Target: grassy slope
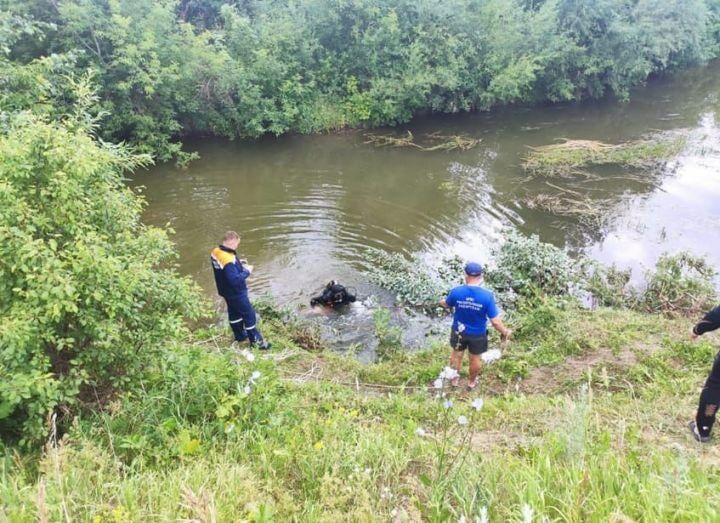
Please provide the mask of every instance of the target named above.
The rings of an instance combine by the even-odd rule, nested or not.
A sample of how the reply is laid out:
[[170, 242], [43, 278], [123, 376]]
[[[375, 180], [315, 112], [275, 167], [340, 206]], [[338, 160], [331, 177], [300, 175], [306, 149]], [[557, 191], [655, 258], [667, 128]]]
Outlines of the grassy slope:
[[[276, 321], [268, 327], [281, 350], [273, 359], [248, 361], [214, 337], [178, 348], [141, 395], [116, 400], [102, 417], [77, 421], [58, 451], [50, 451], [39, 462], [8, 456], [0, 473], [0, 517], [12, 521], [57, 520], [100, 521], [163, 521], [184, 518], [205, 521], [370, 521], [457, 520], [462, 514], [474, 520], [486, 506], [492, 521], [520, 521], [525, 504], [539, 517], [568, 521], [708, 521], [720, 519], [717, 463], [720, 457], [716, 444], [701, 447], [689, 438], [684, 425], [693, 416], [698, 392], [716, 350], [712, 337], [696, 345], [686, 341], [687, 323], [624, 311], [602, 310], [592, 313], [541, 307], [518, 322], [518, 337], [502, 360], [486, 371], [481, 393], [450, 393], [455, 405], [447, 411], [426, 386], [446, 363], [447, 349], [440, 340], [425, 353], [395, 356], [389, 361], [366, 367], [330, 353], [307, 353], [293, 344], [293, 330]], [[248, 396], [243, 390], [252, 369], [263, 373]], [[485, 399], [484, 409], [476, 413], [469, 402], [479, 395]], [[466, 427], [456, 423], [461, 414], [471, 419]]]

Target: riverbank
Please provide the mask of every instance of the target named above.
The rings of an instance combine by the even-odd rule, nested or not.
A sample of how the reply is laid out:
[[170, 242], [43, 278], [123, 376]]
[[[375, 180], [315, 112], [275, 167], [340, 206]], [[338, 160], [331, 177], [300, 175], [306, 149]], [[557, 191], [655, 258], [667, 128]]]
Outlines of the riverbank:
[[329, 352], [309, 352], [291, 340], [297, 333], [278, 318], [267, 318], [265, 328], [277, 347], [270, 355], [252, 354], [231, 346], [225, 333], [211, 329], [169, 349], [139, 393], [113, 399], [100, 414], [79, 417], [56, 449], [47, 447], [40, 460], [7, 454], [0, 473], [1, 513], [11, 521], [140, 521], [184, 518], [202, 521], [351, 521], [440, 521], [489, 517], [491, 521], [541, 521], [716, 520], [719, 451], [714, 443], [702, 447], [691, 438], [685, 426], [694, 413], [698, 390], [717, 348], [713, 337], [691, 344], [686, 333], [691, 322], [629, 311], [553, 308], [554, 319], [541, 321], [506, 347], [504, 359], [486, 368], [480, 391], [471, 393], [431, 387], [448, 358], [444, 339], [433, 340], [428, 349], [414, 354], [398, 351], [381, 363], [365, 366]]
[[[471, 395], [435, 384], [448, 358], [445, 334], [429, 340], [423, 351], [406, 351], [384, 303], [367, 304], [375, 325], [379, 362], [366, 366], [326, 350], [313, 331], [275, 307], [258, 306], [263, 332], [276, 344], [272, 354], [253, 353], [231, 344], [226, 331], [211, 327], [214, 311], [192, 278], [180, 274], [166, 226], [146, 226], [139, 217], [145, 201], [126, 185], [125, 174], [147, 166], [150, 157], [96, 139], [94, 118], [81, 103], [72, 114], [40, 104], [41, 116], [24, 113], [8, 119], [0, 141], [0, 231], [5, 232], [0, 249], [0, 519], [12, 521], [135, 521], [184, 519], [208, 521], [460, 520], [464, 518], [532, 519], [531, 515], [573, 521], [593, 519], [715, 520], [717, 500], [714, 443], [699, 449], [684, 431], [715, 348], [711, 337], [696, 345], [684, 339], [690, 320], [716, 301], [712, 265], [687, 253], [663, 257], [641, 291], [628, 290], [626, 272], [592, 266], [534, 238], [485, 243], [486, 248], [518, 246], [506, 264], [500, 256], [487, 271], [487, 282], [500, 299], [516, 334], [504, 357], [487, 369], [481, 389]], [[406, 181], [358, 163], [360, 193], [323, 181], [305, 189], [283, 183], [271, 162], [245, 184], [203, 192], [189, 175], [190, 195], [203, 206], [200, 219], [184, 214], [202, 238], [191, 243], [208, 278], [207, 250], [218, 224], [239, 223], [237, 202], [256, 201], [238, 228], [274, 254], [268, 262], [251, 257], [268, 284], [294, 290], [272, 275], [282, 274], [307, 289], [331, 275], [355, 274], [365, 265], [331, 255], [338, 244], [359, 258], [365, 254], [352, 239], [378, 238], [373, 247], [423, 240], [437, 221], [426, 213], [428, 201], [443, 209], [467, 196], [476, 200], [486, 173], [475, 163], [441, 162], [448, 179], [433, 179], [425, 152], [423, 160], [406, 163], [407, 174], [425, 173], [437, 190], [424, 194]], [[262, 177], [298, 206], [258, 196], [263, 190], [256, 177]], [[419, 290], [435, 303], [447, 288], [438, 277]], [[578, 291], [586, 290], [608, 309], [581, 310]], [[417, 281], [409, 273], [383, 283], [396, 294]], [[177, 196], [183, 186], [175, 179], [168, 204], [184, 213], [189, 209]], [[367, 235], [378, 209], [385, 209], [383, 235]], [[295, 164], [289, 175], [310, 180], [318, 168], [313, 158], [308, 171]], [[447, 217], [453, 232], [467, 208], [462, 200]], [[393, 191], [409, 197], [406, 206], [382, 198]], [[229, 219], [217, 220], [208, 209], [227, 209]], [[80, 82], [80, 93], [93, 100], [90, 83]], [[258, 211], [268, 211], [284, 225], [278, 228]], [[399, 210], [421, 219], [414, 224], [400, 219]], [[330, 212], [343, 199], [350, 213]], [[307, 221], [284, 228], [293, 215]], [[673, 321], [648, 311], [680, 315]], [[698, 209], [697, 191], [692, 191], [694, 211]], [[349, 148], [339, 155], [344, 166]], [[479, 249], [471, 257], [486, 260]]]

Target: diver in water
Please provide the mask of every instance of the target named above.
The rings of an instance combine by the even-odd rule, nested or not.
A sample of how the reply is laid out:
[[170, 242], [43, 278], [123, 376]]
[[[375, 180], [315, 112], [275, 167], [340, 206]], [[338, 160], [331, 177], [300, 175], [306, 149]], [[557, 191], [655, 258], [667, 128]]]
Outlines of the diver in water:
[[352, 293], [344, 286], [340, 284], [335, 280], [331, 280], [319, 295], [311, 298], [310, 303], [311, 307], [322, 306], [332, 308], [338, 308], [356, 301], [356, 294]]

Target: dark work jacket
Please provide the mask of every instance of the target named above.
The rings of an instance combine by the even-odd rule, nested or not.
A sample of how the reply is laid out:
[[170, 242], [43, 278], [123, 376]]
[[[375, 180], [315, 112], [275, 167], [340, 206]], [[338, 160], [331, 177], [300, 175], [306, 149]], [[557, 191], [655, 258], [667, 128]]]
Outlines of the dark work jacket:
[[225, 298], [230, 298], [247, 295], [248, 291], [246, 280], [250, 276], [250, 271], [246, 269], [237, 258], [235, 251], [227, 247], [220, 245], [212, 250], [210, 257], [218, 293]]

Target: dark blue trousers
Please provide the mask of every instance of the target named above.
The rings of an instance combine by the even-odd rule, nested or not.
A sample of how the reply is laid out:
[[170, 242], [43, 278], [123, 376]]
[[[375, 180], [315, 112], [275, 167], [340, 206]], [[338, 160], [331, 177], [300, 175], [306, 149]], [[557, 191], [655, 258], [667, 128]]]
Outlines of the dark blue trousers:
[[224, 298], [227, 303], [229, 322], [237, 341], [243, 341], [249, 338], [250, 344], [263, 343], [263, 338], [256, 325], [257, 320], [255, 311], [250, 302], [248, 295], [243, 295]]
[[720, 402], [720, 352], [715, 357], [711, 371], [706, 381], [701, 393], [696, 418], [698, 432], [703, 436], [709, 436], [713, 427]]

